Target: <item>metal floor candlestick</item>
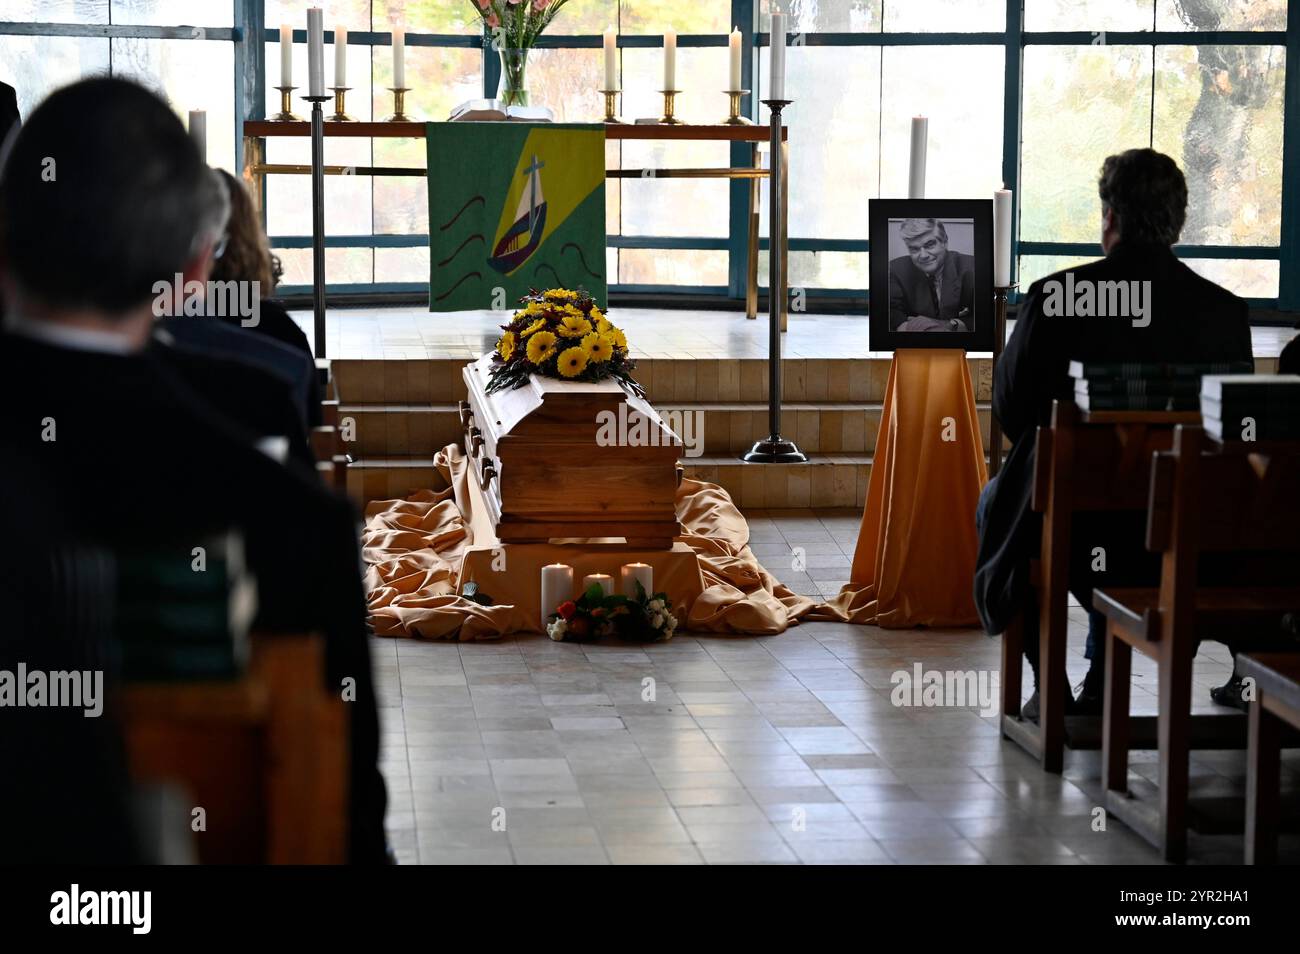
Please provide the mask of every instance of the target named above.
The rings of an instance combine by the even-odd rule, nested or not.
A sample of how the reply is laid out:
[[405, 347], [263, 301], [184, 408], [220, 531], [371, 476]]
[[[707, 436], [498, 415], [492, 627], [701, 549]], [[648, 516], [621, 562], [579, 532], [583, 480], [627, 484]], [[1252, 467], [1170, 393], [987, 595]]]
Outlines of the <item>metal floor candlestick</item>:
[[747, 462], [766, 463], [802, 463], [808, 460], [792, 440], [781, 437], [782, 366], [781, 319], [782, 293], [786, 263], [781, 251], [782, 219], [782, 112], [791, 100], [762, 100], [770, 109], [771, 165], [768, 179], [770, 203], [769, 230], [769, 436], [757, 442], [741, 459]]
[[312, 103], [311, 122], [312, 237], [313, 269], [314, 351], [316, 358], [326, 359], [325, 276], [324, 213], [324, 124], [323, 105], [331, 96], [309, 96], [303, 98]]
[[[994, 291], [994, 331], [991, 370], [991, 379], [995, 377], [998, 363], [1004, 348], [1006, 333], [1006, 317], [1010, 293], [1017, 285], [1007, 286], [995, 286]], [[1003, 441], [1001, 427], [996, 415], [990, 410], [990, 431], [988, 473], [990, 478], [998, 475], [1002, 461], [1002, 445]]]

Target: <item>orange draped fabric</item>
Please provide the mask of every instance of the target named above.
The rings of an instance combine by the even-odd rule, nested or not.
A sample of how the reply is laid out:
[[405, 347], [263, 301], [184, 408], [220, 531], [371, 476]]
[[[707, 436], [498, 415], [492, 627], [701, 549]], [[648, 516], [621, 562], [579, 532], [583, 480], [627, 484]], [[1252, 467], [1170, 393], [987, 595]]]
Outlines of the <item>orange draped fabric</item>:
[[[672, 551], [634, 550], [592, 540], [587, 546], [552, 544], [512, 544], [504, 548], [509, 572], [492, 572], [492, 561], [499, 546], [466, 459], [456, 445], [448, 445], [434, 459], [446, 486], [420, 492], [404, 500], [372, 502], [367, 509], [363, 545], [372, 622], [378, 635], [477, 640], [539, 629], [541, 564], [560, 562], [575, 566], [575, 585], [585, 574], [599, 570], [617, 576], [621, 564], [640, 561], [654, 565], [656, 589], [665, 588], [674, 602], [674, 611], [683, 629], [727, 634], [775, 634], [814, 609], [814, 601], [790, 591], [764, 570], [748, 547], [748, 526], [724, 489], [712, 484], [684, 478], [677, 492], [677, 513], [683, 532]], [[462, 576], [475, 580], [495, 604], [484, 607], [458, 595]]]
[[849, 582], [836, 598], [818, 607], [812, 618], [874, 624], [886, 628], [971, 626], [979, 623], [972, 595], [978, 542], [974, 514], [987, 473], [972, 384], [964, 351], [899, 349], [891, 366], [866, 503]]

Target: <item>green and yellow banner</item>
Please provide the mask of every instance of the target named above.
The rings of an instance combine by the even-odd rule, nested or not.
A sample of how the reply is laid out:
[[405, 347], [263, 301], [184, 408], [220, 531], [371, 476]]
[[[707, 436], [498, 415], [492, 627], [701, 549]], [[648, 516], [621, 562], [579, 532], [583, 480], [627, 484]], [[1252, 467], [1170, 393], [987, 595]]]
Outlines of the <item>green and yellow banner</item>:
[[456, 122], [427, 124], [429, 226], [431, 259], [430, 311], [445, 311], [510, 308], [531, 289], [585, 288], [602, 307], [607, 304], [607, 278], [605, 274], [605, 142], [603, 125]]

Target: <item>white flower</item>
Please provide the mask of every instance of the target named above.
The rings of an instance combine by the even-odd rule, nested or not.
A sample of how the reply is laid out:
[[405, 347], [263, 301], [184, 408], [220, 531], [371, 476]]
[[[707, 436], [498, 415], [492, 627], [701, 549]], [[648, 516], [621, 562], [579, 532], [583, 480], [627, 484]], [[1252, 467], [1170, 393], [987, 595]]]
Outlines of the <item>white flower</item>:
[[547, 633], [550, 638], [555, 641], [563, 641], [567, 630], [567, 625], [565, 620], [561, 619], [557, 619], [547, 626]]
[[648, 604], [648, 609], [653, 612], [660, 613], [666, 609], [663, 600], [655, 599]]
[[650, 623], [652, 628], [657, 630], [663, 628], [665, 619], [663, 614], [656, 612], [651, 616]]

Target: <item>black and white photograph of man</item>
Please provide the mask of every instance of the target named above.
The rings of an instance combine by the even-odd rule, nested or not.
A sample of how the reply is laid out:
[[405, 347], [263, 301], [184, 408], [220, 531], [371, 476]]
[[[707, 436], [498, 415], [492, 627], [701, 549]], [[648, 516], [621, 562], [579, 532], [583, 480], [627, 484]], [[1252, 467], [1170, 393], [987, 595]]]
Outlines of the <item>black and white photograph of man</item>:
[[973, 312], [975, 287], [974, 229], [972, 220], [923, 218], [889, 219], [889, 327], [891, 331], [914, 332], [965, 332], [973, 330]]

